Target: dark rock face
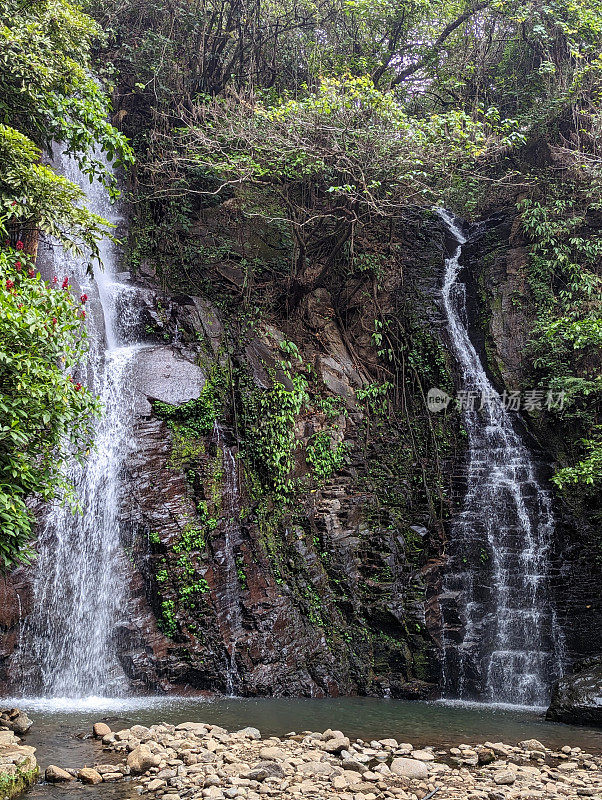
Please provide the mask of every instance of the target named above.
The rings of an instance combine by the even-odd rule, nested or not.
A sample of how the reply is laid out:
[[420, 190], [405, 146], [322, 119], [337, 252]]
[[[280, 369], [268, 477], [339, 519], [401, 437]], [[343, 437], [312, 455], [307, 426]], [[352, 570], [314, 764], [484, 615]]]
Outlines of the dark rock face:
[[[128, 498], [122, 522], [133, 557], [131, 624], [117, 632], [122, 662], [134, 685], [237, 693], [247, 695], [306, 695], [372, 694], [424, 699], [436, 692], [439, 676], [439, 600], [443, 525], [433, 505], [429, 453], [418, 463], [406, 420], [370, 423], [356, 393], [372, 381], [374, 309], [358, 298], [359, 284], [345, 298], [323, 285], [306, 294], [289, 320], [275, 318], [258, 326], [233, 348], [224, 335], [228, 322], [206, 298], [185, 296], [161, 297], [161, 314], [150, 308], [147, 315], [172, 344], [160, 346], [159, 367], [141, 365], [135, 443], [127, 466]], [[268, 389], [275, 380], [290, 389], [279, 343], [291, 339], [315, 374], [322, 393], [338, 410], [328, 416], [321, 407], [305, 408], [295, 422], [294, 477], [303, 486], [292, 506], [269, 494], [259, 500], [242, 450], [232, 409], [220, 412], [214, 430], [184, 441], [176, 429], [155, 416], [149, 399], [184, 402], [190, 372], [198, 388], [220, 367], [251, 377], [251, 388]], [[387, 274], [379, 299], [381, 310], [404, 323], [410, 302], [415, 319], [417, 348], [434, 341], [442, 324], [435, 301], [442, 262], [441, 233], [417, 219], [416, 228], [403, 234], [407, 245], [396, 269]], [[313, 483], [304, 454], [311, 439], [326, 430], [334, 446], [344, 441], [347, 454], [343, 466], [326, 481]], [[424, 399], [405, 411], [427, 423]], [[169, 396], [174, 387], [185, 392], [177, 401]], [[346, 310], [347, 324], [341, 324], [341, 303]], [[418, 388], [416, 383], [403, 389], [410, 395]], [[457, 422], [449, 421], [450, 437]]]
[[550, 720], [569, 723], [602, 725], [602, 658], [582, 661], [572, 674], [566, 676], [557, 683], [553, 691], [550, 707], [545, 717]]

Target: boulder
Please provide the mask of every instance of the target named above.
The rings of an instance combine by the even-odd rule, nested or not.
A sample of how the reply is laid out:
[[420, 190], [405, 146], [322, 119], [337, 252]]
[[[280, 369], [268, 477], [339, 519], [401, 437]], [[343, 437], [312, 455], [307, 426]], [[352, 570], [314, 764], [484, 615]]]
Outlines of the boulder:
[[98, 722], [93, 725], [93, 734], [95, 738], [101, 739], [105, 736], [109, 735], [112, 732], [109, 726], [105, 723], [101, 722]]
[[96, 784], [101, 783], [103, 779], [99, 772], [94, 769], [85, 767], [79, 770], [77, 774], [78, 779], [82, 782], [88, 784]]
[[391, 772], [396, 775], [406, 777], [412, 779], [424, 779], [428, 777], [428, 768], [424, 762], [416, 759], [400, 757], [393, 760], [390, 766]]
[[161, 760], [159, 754], [153, 754], [147, 745], [141, 744], [129, 753], [127, 760], [127, 764], [133, 774], [140, 774], [159, 764]]
[[66, 782], [74, 780], [74, 777], [67, 771], [55, 765], [49, 765], [45, 771], [45, 779], [49, 782]]
[[31, 727], [33, 723], [31, 719], [23, 712], [16, 708], [4, 709], [0, 710], [0, 725], [10, 730], [19, 735], [25, 734]]
[[548, 720], [570, 723], [602, 725], [602, 658], [597, 657], [585, 660], [577, 667], [573, 673], [565, 676], [555, 685], [552, 694], [551, 703], [546, 715]]

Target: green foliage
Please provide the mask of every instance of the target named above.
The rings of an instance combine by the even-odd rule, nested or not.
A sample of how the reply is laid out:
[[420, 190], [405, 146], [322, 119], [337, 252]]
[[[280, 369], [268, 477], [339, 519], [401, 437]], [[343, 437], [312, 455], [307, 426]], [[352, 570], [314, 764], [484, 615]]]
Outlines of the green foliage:
[[161, 615], [160, 626], [166, 635], [173, 637], [176, 632], [178, 627], [176, 613], [176, 605], [174, 600], [163, 600], [161, 604]]
[[82, 460], [91, 446], [93, 427], [92, 418], [99, 408], [88, 389], [71, 377], [85, 362], [87, 351], [86, 330], [82, 320], [82, 304], [73, 297], [69, 288], [59, 288], [41, 279], [29, 257], [21, 250], [5, 247], [0, 252], [0, 444], [0, 567], [7, 567], [26, 555], [26, 543], [31, 535], [32, 516], [24, 501], [31, 494], [36, 494], [46, 501], [61, 495], [69, 497], [69, 489], [63, 469], [65, 461], [72, 458]]
[[329, 431], [320, 431], [312, 436], [308, 443], [306, 451], [306, 460], [310, 467], [315, 478], [319, 481], [324, 481], [329, 479], [340, 469], [344, 462], [345, 448], [344, 442], [337, 442], [333, 440], [333, 434]]
[[245, 420], [245, 437], [244, 444], [246, 455], [258, 470], [266, 487], [278, 495], [285, 496], [291, 494], [294, 488], [294, 483], [291, 477], [294, 461], [294, 454], [296, 446], [295, 427], [296, 419], [308, 399], [307, 382], [303, 376], [298, 375], [291, 378], [292, 388], [288, 389], [281, 383], [275, 381], [270, 389], [255, 389], [246, 397], [243, 412]]
[[579, 483], [587, 486], [602, 485], [602, 427], [597, 427], [595, 437], [581, 440], [586, 453], [585, 457], [575, 465], [558, 470], [552, 479], [561, 490]]
[[370, 383], [356, 391], [356, 398], [358, 402], [363, 404], [368, 412], [374, 416], [384, 418], [387, 414], [389, 407], [389, 402], [388, 393], [393, 388], [390, 382], [386, 381], [383, 383]]
[[[602, 279], [599, 266], [602, 258], [602, 239], [596, 226], [591, 225], [590, 218], [597, 213], [596, 203], [592, 202], [591, 186], [581, 187], [577, 183], [570, 196], [566, 187], [551, 185], [546, 203], [526, 198], [518, 204], [522, 224], [531, 242], [528, 276], [536, 310], [532, 346], [533, 363], [541, 386], [563, 395], [562, 407], [553, 408], [552, 412], [589, 433], [599, 421], [602, 404], [602, 377], [596, 365], [602, 344]], [[555, 484], [563, 491], [576, 484], [602, 484], [600, 436], [587, 435], [581, 442], [587, 456], [574, 465], [560, 468], [554, 477]]]
[[54, 142], [64, 142], [68, 152], [74, 155], [83, 170], [108, 182], [112, 180], [94, 150], [96, 146], [118, 165], [131, 162], [132, 155], [125, 139], [107, 120], [110, 110], [108, 98], [90, 74], [90, 52], [93, 43], [103, 37], [101, 30], [91, 18], [83, 13], [79, 5], [65, 0], [48, 0], [24, 5], [16, 0], [1, 0], [0, 5], [0, 117], [38, 145], [48, 147]]
[[204, 531], [191, 525], [187, 525], [182, 531], [178, 542], [173, 544], [172, 549], [173, 553], [189, 553], [195, 551], [204, 551], [206, 544]]

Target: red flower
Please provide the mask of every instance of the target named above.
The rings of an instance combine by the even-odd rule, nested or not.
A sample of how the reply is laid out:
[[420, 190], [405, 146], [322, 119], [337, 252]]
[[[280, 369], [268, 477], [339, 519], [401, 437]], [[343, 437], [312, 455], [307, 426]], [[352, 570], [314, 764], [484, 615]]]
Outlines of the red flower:
[[62, 287], [63, 289], [67, 289], [69, 285], [69, 280], [68, 276], [65, 276], [62, 283]]
[[16, 244], [16, 249], [19, 250], [23, 250], [24, 246], [23, 242], [20, 239]]
[[57, 319], [58, 318], [54, 317], [53, 316], [52, 321], [53, 326], [57, 324]]
[[15, 267], [18, 272], [20, 272], [22, 268], [22, 265], [20, 261], [18, 261], [15, 263]]
[[52, 284], [55, 285], [57, 284], [58, 280], [57, 276], [53, 276], [52, 280]]
[[80, 391], [82, 387], [81, 383], [76, 383], [75, 385], [75, 389], [76, 391]]
[[86, 316], [85, 310], [84, 312], [83, 309], [80, 313], [81, 319], [84, 320], [85, 320]]
[[11, 279], [7, 279], [6, 282], [6, 288], [9, 290], [13, 289], [14, 283]]
[[87, 293], [86, 295], [85, 293], [81, 295], [80, 299], [83, 304], [85, 304], [88, 299]]
[[12, 201], [11, 205], [14, 206], [17, 204], [17, 201]]
[[28, 276], [29, 278], [33, 278], [35, 274], [33, 267], [28, 270]]

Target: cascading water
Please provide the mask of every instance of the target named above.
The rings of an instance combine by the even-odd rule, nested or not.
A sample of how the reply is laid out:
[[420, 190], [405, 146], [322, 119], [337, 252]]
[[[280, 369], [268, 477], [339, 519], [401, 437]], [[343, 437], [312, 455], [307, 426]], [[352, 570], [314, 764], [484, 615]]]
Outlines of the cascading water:
[[[73, 514], [69, 507], [56, 503], [49, 511], [38, 542], [34, 581], [34, 609], [22, 631], [18, 658], [23, 668], [23, 693], [57, 697], [80, 698], [95, 695], [120, 695], [128, 684], [117, 657], [115, 634], [127, 601], [124, 555], [120, 540], [119, 519], [122, 467], [130, 444], [134, 403], [131, 376], [135, 353], [141, 346], [128, 343], [136, 324], [134, 288], [116, 280], [117, 259], [111, 242], [106, 240], [100, 244], [102, 267], [95, 270], [94, 281], [86, 272], [87, 259], [76, 259], [56, 247], [50, 266], [59, 279], [69, 276], [73, 285], [89, 296], [87, 323], [90, 340], [90, 357], [87, 383], [100, 398], [103, 408], [95, 429], [95, 446], [84, 466], [70, 465], [69, 476], [74, 481], [82, 512]], [[71, 158], [59, 153], [56, 157], [58, 171], [84, 189], [89, 209], [115, 224], [119, 224], [119, 217], [104, 187], [98, 182], [90, 183]]]
[[240, 539], [240, 529], [238, 521], [240, 510], [240, 503], [238, 483], [238, 472], [234, 452], [224, 441], [223, 433], [217, 421], [215, 427], [215, 436], [217, 447], [222, 449], [224, 477], [223, 493], [224, 545], [220, 561], [220, 579], [219, 583], [220, 607], [225, 611], [221, 614], [224, 631], [224, 639], [229, 638], [226, 690], [229, 695], [233, 695], [240, 680], [236, 659], [236, 645], [237, 637], [242, 627], [242, 620], [240, 606], [240, 590], [235, 551]]
[[[543, 706], [549, 698], [549, 685], [559, 672], [559, 634], [549, 598], [548, 554], [554, 523], [550, 495], [539, 482], [531, 456], [515, 430], [509, 411], [489, 380], [467, 331], [465, 286], [458, 281], [462, 245], [467, 241], [454, 216], [445, 210], [437, 211], [456, 243], [453, 254], [446, 259], [442, 298], [453, 350], [459, 365], [464, 395], [463, 416], [468, 438], [467, 484], [462, 508], [451, 524], [448, 569], [443, 588], [442, 603], [444, 618], [444, 696], [518, 705]], [[469, 398], [476, 401], [473, 409]]]

